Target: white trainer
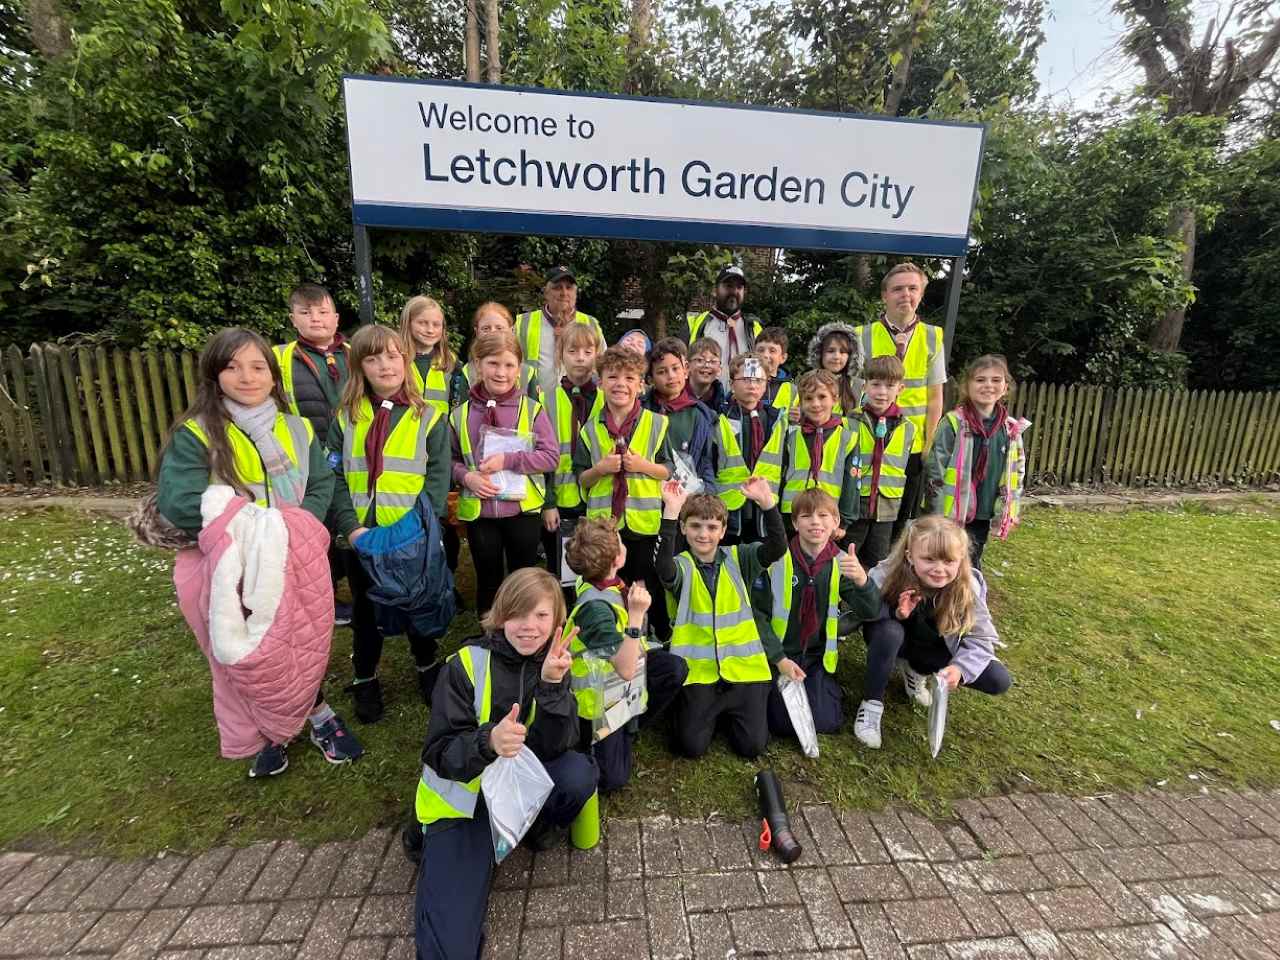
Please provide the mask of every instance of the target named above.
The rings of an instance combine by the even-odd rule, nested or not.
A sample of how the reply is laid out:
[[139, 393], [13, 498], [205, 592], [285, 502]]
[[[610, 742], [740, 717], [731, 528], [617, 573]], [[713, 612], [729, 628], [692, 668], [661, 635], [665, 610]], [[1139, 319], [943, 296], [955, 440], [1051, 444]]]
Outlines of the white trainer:
[[862, 700], [859, 705], [854, 724], [854, 735], [865, 745], [873, 749], [879, 749], [881, 745], [881, 720], [884, 708], [882, 701], [872, 700]]
[[913, 670], [906, 662], [902, 660], [902, 673], [905, 690], [908, 696], [922, 706], [928, 708], [932, 703], [932, 697], [928, 684], [928, 677]]

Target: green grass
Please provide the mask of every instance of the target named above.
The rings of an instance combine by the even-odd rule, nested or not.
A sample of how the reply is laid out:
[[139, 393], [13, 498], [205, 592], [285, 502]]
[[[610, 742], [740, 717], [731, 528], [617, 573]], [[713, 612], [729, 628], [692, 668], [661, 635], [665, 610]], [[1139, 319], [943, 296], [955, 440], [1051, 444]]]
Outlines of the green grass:
[[[791, 742], [774, 742], [763, 762], [784, 777], [789, 800], [820, 799], [851, 807], [901, 802], [939, 813], [955, 798], [1023, 789], [1092, 793], [1157, 785], [1186, 790], [1209, 784], [1265, 786], [1280, 783], [1280, 736], [1268, 723], [1280, 717], [1280, 599], [1280, 508], [1259, 501], [1223, 507], [1108, 513], [1035, 508], [1013, 541], [987, 549], [994, 612], [1016, 685], [1005, 698], [962, 692], [953, 699], [947, 742], [935, 762], [924, 746], [925, 716], [894, 687], [886, 708], [882, 751], [856, 749], [849, 733], [821, 738], [822, 759], [808, 762]], [[219, 759], [206, 665], [174, 603], [168, 554], [135, 546], [117, 522], [56, 510], [0, 514], [0, 791], [0, 846], [91, 848], [116, 853], [203, 849], [217, 843], [289, 836], [307, 842], [358, 836], [373, 825], [393, 822], [409, 808], [426, 720], [403, 641], [389, 640], [382, 664], [389, 709], [384, 723], [357, 729], [369, 753], [352, 768], [332, 769], [305, 743], [291, 747], [289, 773], [265, 784], [246, 780], [246, 763]], [[701, 761], [676, 760], [651, 734], [641, 740], [635, 782], [607, 805], [609, 815], [747, 813], [752, 809], [751, 775], [757, 765], [739, 760], [718, 745]], [[350, 631], [337, 630], [327, 688], [344, 713]], [[850, 716], [858, 700], [864, 655], [856, 642], [843, 649], [839, 672]], [[476, 629], [470, 613], [455, 623], [447, 650]]]

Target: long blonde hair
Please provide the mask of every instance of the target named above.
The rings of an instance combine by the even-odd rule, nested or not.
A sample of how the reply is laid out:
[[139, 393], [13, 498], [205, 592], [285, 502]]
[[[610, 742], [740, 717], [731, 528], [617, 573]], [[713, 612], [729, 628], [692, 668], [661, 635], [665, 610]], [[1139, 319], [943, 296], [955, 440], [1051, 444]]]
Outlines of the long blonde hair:
[[340, 410], [346, 412], [349, 424], [357, 422], [362, 416], [361, 408], [362, 402], [367, 397], [372, 405], [375, 396], [363, 373], [362, 364], [364, 359], [384, 352], [393, 345], [404, 359], [405, 374], [402, 388], [415, 412], [420, 416], [426, 408], [426, 404], [409, 369], [414, 355], [407, 342], [397, 331], [379, 324], [370, 324], [360, 328], [350, 341], [349, 366], [350, 373], [343, 391], [340, 403]]
[[448, 342], [448, 329], [443, 306], [433, 298], [423, 295], [419, 295], [409, 298], [401, 312], [399, 330], [401, 337], [411, 348], [409, 355], [411, 363], [417, 351], [411, 325], [414, 320], [429, 310], [435, 310], [440, 313], [442, 322], [441, 337], [431, 352], [431, 366], [443, 371], [447, 375], [451, 375], [456, 365], [456, 357]]
[[[916, 590], [924, 601], [933, 603], [935, 619], [939, 632], [945, 636], [962, 634], [974, 626], [975, 596], [969, 550], [969, 542], [967, 532], [952, 519], [936, 514], [915, 519], [906, 534], [899, 539], [886, 561], [889, 571], [881, 588], [882, 597], [891, 609], [895, 609], [900, 595], [907, 590]], [[916, 575], [909, 558], [913, 555], [918, 558], [960, 560], [956, 578], [942, 589], [935, 589], [923, 584]]]
[[508, 620], [528, 614], [544, 599], [551, 599], [554, 624], [548, 639], [555, 636], [566, 620], [566, 607], [563, 593], [559, 581], [544, 569], [539, 567], [520, 568], [505, 578], [500, 586], [490, 609], [481, 620], [482, 628], [489, 631], [501, 630]]

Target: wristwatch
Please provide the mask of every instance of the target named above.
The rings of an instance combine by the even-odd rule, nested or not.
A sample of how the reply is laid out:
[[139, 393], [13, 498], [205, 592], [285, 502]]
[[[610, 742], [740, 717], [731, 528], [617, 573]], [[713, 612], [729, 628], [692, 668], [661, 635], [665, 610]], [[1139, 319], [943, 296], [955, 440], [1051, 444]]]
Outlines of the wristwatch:
[[631, 626], [628, 626], [625, 631], [625, 635], [632, 638], [640, 638], [642, 635], [640, 628]]

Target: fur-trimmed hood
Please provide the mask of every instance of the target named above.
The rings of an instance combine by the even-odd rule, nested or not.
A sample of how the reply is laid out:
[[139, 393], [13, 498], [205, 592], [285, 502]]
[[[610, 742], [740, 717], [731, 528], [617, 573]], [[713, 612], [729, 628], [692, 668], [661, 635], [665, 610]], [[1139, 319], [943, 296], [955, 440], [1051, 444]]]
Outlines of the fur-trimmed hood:
[[809, 368], [815, 370], [822, 369], [821, 358], [821, 346], [826, 337], [833, 333], [841, 333], [846, 335], [851, 345], [851, 352], [844, 376], [855, 397], [860, 395], [862, 383], [861, 374], [865, 359], [862, 355], [861, 345], [853, 326], [847, 323], [836, 321], [821, 325], [808, 343], [808, 358]]

